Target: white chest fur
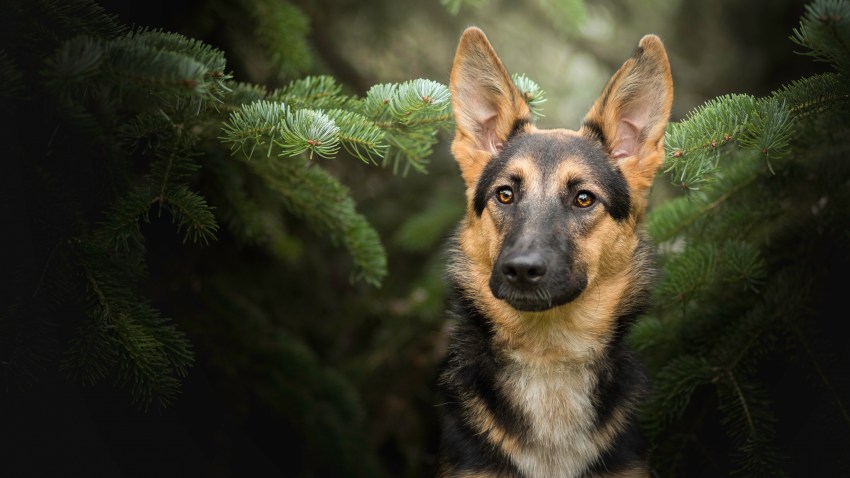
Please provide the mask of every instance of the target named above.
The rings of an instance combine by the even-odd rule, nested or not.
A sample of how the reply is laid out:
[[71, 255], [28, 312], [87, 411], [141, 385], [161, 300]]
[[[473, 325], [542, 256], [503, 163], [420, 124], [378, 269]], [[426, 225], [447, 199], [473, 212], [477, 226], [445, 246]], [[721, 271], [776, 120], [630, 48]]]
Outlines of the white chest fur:
[[511, 458], [519, 469], [530, 478], [570, 478], [580, 476], [598, 453], [598, 448], [593, 439], [595, 414], [591, 395], [598, 379], [588, 364], [564, 363], [534, 365], [514, 363], [506, 368], [503, 377], [509, 390], [514, 390], [513, 399], [515, 404], [528, 421], [531, 430], [526, 443], [513, 451]]

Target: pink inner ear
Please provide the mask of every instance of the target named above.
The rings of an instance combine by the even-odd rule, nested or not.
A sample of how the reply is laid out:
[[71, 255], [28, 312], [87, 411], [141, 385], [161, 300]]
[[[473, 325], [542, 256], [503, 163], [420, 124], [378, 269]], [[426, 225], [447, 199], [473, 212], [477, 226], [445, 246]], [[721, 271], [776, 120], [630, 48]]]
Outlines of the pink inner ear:
[[639, 139], [641, 128], [632, 118], [624, 117], [619, 120], [616, 136], [613, 143], [613, 149], [610, 157], [617, 159], [630, 156], [637, 155], [640, 148]]
[[481, 135], [480, 142], [483, 149], [493, 154], [500, 152], [503, 148], [503, 143], [496, 134], [497, 117], [495, 114], [481, 122]]

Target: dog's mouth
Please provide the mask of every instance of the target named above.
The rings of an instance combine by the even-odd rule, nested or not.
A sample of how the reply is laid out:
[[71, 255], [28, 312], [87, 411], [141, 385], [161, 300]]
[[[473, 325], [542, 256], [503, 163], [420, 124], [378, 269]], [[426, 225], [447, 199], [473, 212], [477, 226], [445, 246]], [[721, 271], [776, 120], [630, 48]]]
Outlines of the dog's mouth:
[[527, 248], [509, 249], [501, 253], [492, 268], [489, 283], [492, 294], [498, 299], [502, 300], [518, 311], [539, 312], [546, 311], [571, 302], [581, 295], [587, 285], [587, 276], [582, 265], [561, 254], [554, 248]]
[[491, 281], [491, 291], [496, 298], [504, 301], [516, 310], [526, 312], [542, 312], [568, 303], [576, 299], [583, 292], [584, 286], [568, 289], [563, 289], [554, 294], [545, 287], [538, 287], [527, 290], [520, 290], [505, 283], [495, 283]]

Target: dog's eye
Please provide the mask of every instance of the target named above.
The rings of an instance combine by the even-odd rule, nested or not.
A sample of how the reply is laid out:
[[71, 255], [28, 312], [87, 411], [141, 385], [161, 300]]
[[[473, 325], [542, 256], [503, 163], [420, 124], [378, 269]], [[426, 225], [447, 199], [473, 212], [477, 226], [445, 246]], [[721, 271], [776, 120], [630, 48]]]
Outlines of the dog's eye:
[[580, 191], [576, 196], [574, 201], [575, 205], [581, 208], [586, 208], [591, 206], [595, 201], [595, 197], [592, 193], [585, 191]]
[[499, 202], [503, 204], [511, 204], [514, 200], [514, 193], [511, 188], [507, 187], [502, 187], [497, 190], [496, 197]]

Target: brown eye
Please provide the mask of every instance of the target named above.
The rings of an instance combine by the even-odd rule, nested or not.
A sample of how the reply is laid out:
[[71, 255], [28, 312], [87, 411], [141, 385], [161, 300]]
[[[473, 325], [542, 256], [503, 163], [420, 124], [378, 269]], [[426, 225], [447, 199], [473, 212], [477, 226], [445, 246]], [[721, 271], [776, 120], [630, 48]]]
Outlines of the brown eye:
[[509, 204], [513, 202], [514, 198], [514, 194], [510, 187], [501, 187], [497, 192], [496, 196], [498, 201], [503, 204]]
[[586, 191], [583, 191], [578, 193], [575, 199], [575, 205], [581, 208], [586, 208], [590, 206], [594, 203], [595, 199], [594, 195]]

